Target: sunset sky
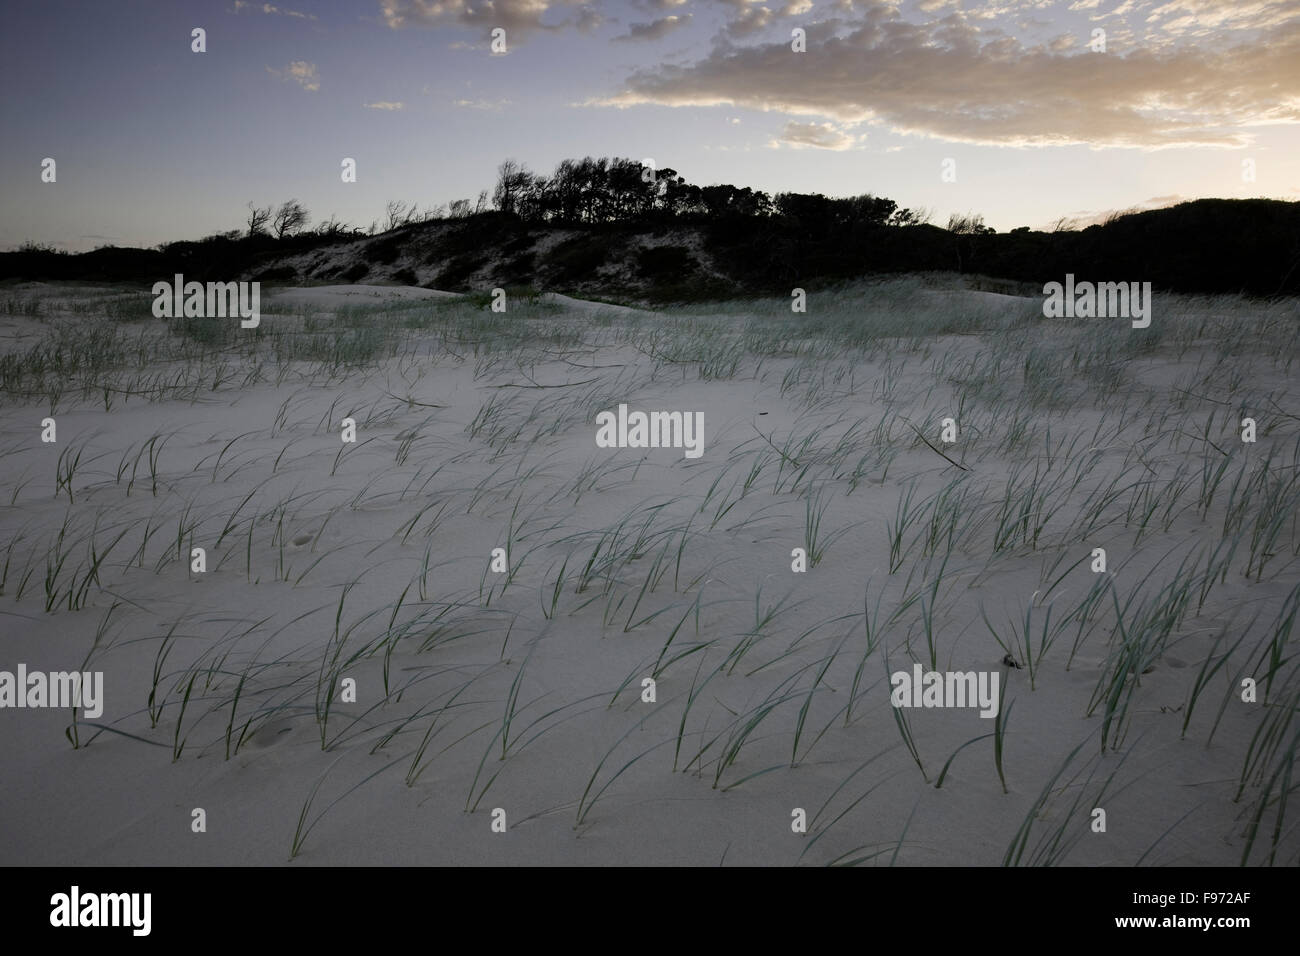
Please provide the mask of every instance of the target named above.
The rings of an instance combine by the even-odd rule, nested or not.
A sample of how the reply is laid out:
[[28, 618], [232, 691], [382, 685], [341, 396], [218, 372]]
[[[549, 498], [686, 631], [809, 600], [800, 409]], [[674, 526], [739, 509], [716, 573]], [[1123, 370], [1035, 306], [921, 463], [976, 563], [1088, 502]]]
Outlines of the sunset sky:
[[[7, 0], [0, 24], [0, 76], [4, 85], [0, 146], [0, 249], [32, 239], [76, 251], [106, 244], [147, 246], [241, 227], [249, 201], [264, 205], [298, 197], [318, 221], [332, 215], [363, 228], [381, 217], [388, 199], [435, 205], [492, 189], [498, 164], [508, 156], [544, 173], [565, 157], [622, 156], [673, 167], [695, 185], [726, 182], [767, 190], [882, 195], [930, 211], [941, 226], [952, 212], [976, 212], [1000, 230], [1208, 196], [1300, 199], [1300, 0], [902, 0], [638, 0], [582, 3], [559, 0], [288, 0], [283, 3]], [[357, 160], [357, 183], [339, 179], [343, 157]], [[57, 183], [41, 183], [43, 158], [57, 160]], [[206, 29], [206, 53], [190, 51], [194, 27]], [[807, 52], [791, 51], [792, 29], [806, 30]], [[506, 53], [491, 52], [492, 29], [505, 29]], [[1089, 49], [1096, 29], [1105, 30], [1105, 53]], [[945, 159], [955, 160], [956, 182], [941, 179]], [[1256, 180], [1243, 180], [1243, 160], [1253, 160]]]

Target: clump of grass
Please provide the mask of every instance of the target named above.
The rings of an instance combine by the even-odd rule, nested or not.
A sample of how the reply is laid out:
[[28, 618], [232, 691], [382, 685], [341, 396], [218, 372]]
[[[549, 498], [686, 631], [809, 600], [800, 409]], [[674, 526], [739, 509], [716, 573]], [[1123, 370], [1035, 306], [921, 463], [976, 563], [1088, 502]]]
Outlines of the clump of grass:
[[826, 550], [836, 540], [848, 533], [849, 527], [839, 528], [827, 534], [822, 532], [822, 523], [829, 504], [825, 499], [825, 489], [810, 485], [805, 500], [805, 519], [804, 544], [810, 569], [817, 567], [825, 556]]

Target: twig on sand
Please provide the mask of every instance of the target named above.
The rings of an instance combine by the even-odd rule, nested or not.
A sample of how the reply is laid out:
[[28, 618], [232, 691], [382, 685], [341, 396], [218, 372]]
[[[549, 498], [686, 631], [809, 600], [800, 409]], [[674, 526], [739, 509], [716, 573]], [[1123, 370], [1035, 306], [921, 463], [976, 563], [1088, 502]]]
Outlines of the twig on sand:
[[445, 408], [449, 406], [440, 404], [426, 403], [416, 401], [411, 398], [404, 398], [393, 393], [385, 390], [384, 394], [393, 399], [407, 404], [413, 406], [433, 408]]
[[769, 446], [775, 450], [782, 459], [793, 466], [798, 467], [799, 463], [796, 459], [786, 454], [782, 449], [775, 445], [771, 439], [755, 426], [752, 426], [756, 432]]
[[963, 471], [970, 471], [969, 468], [953, 460], [929, 441], [916, 426], [909, 422], [909, 426], [926, 445], [946, 460], [951, 464]]
[[591, 378], [583, 381], [551, 385], [533, 384], [523, 384], [511, 383], [489, 386], [487, 387], [500, 389], [509, 388], [540, 389], [550, 389], [570, 387], [588, 384], [598, 381], [598, 378]]

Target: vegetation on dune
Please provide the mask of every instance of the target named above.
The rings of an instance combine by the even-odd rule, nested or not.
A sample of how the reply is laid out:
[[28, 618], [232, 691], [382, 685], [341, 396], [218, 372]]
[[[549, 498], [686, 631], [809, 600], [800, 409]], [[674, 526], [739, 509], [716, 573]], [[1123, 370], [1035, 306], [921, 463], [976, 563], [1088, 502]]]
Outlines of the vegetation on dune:
[[[1300, 448], [1293, 382], [1300, 332], [1288, 302], [1169, 296], [1151, 329], [1085, 318], [1044, 322], [1038, 304], [936, 295], [919, 279], [893, 280], [823, 289], [793, 318], [785, 296], [628, 314], [571, 312], [529, 287], [508, 287], [508, 312], [492, 312], [490, 293], [332, 309], [268, 304], [259, 328], [200, 318], [147, 322], [149, 295], [100, 289], [12, 290], [0, 310], [43, 319], [43, 337], [0, 358], [0, 397], [14, 409], [5, 510], [0, 508], [0, 592], [20, 615], [98, 631], [84, 666], [118, 667], [129, 652], [145, 675], [135, 704], [102, 721], [73, 718], [67, 741], [79, 750], [112, 736], [165, 749], [175, 762], [234, 759], [273, 738], [320, 752], [321, 772], [292, 795], [302, 809], [283, 834], [286, 855], [312, 854], [355, 794], [403, 782], [426, 800], [481, 814], [525, 788], [569, 827], [613, 837], [629, 806], [648, 807], [663, 787], [728, 794], [726, 807], [779, 806], [795, 791], [808, 819], [802, 837], [779, 824], [754, 836], [771, 862], [933, 861], [942, 814], [901, 815], [923, 793], [998, 807], [963, 852], [984, 863], [1179, 862], [1216, 854], [1254, 865], [1297, 861], [1292, 772], [1300, 746], [1296, 722]], [[639, 455], [574, 454], [597, 412], [630, 397], [755, 388], [754, 419], [718, 423], [703, 459], [644, 462]], [[1002, 665], [996, 720], [889, 707], [891, 669], [996, 668]], [[1133, 835], [1131, 787], [1140, 780], [1149, 834], [1107, 842], [1091, 840], [1092, 808], [1102, 806]], [[29, 432], [42, 411], [96, 413], [102, 424], [43, 446]], [[161, 412], [205, 402], [200, 414], [123, 437], [116, 412], [143, 403]], [[1192, 750], [1211, 763], [1196, 792], [1141, 776]], [[449, 414], [429, 387], [460, 369], [468, 404]], [[156, 600], [175, 580], [210, 575], [184, 608]], [[1259, 415], [1258, 441], [1246, 444], [1237, 429], [1245, 411]], [[364, 702], [340, 694], [354, 674], [367, 678]], [[507, 568], [495, 574], [485, 560], [489, 543], [503, 548]], [[339, 443], [342, 417], [354, 417], [363, 437]], [[540, 757], [562, 768], [550, 781], [531, 776]], [[947, 414], [961, 424], [951, 445], [937, 436]], [[794, 547], [806, 551], [806, 573], [789, 569]], [[1092, 567], [1098, 545], [1110, 552], [1105, 574]], [[1257, 701], [1241, 701], [1244, 679], [1258, 683]], [[193, 547], [206, 548], [206, 571], [193, 570]], [[645, 678], [657, 681], [657, 701], [644, 703]], [[1041, 733], [1045, 712], [1065, 732]]]
[[[520, 282], [599, 293], [626, 284], [645, 299], [690, 301], [693, 282], [734, 294], [767, 292], [829, 280], [902, 272], [954, 271], [1040, 284], [1072, 274], [1080, 281], [1150, 281], [1160, 291], [1270, 295], [1300, 294], [1300, 203], [1258, 199], [1203, 199], [1155, 210], [1116, 215], [1101, 225], [1034, 231], [1025, 226], [997, 234], [976, 214], [952, 215], [945, 228], [929, 224], [930, 214], [869, 193], [841, 198], [790, 192], [773, 193], [727, 184], [697, 186], [670, 167], [650, 167], [633, 159], [588, 157], [561, 161], [550, 175], [536, 174], [512, 159], [501, 164], [492, 194], [425, 208], [395, 200], [366, 230], [330, 218], [309, 229], [310, 213], [295, 200], [249, 209], [244, 227], [198, 240], [167, 243], [150, 250], [107, 247], [73, 256], [31, 243], [0, 257], [0, 278], [148, 280], [178, 272], [200, 281], [233, 277], [287, 279], [285, 259], [346, 244], [372, 269], [412, 270], [427, 263], [440, 266], [434, 281], [466, 292], [474, 276], [494, 284]], [[355, 263], [319, 277], [355, 281], [364, 274]], [[535, 249], [539, 239], [550, 234], [558, 239], [545, 254]], [[688, 255], [655, 250], [691, 247]]]

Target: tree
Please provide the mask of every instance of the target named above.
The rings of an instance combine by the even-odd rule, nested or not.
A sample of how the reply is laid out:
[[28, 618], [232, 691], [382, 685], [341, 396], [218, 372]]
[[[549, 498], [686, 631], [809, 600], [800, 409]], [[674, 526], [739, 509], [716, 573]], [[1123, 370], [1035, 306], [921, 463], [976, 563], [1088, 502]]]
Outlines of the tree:
[[508, 158], [498, 167], [498, 180], [493, 196], [493, 202], [497, 209], [506, 213], [516, 213], [521, 193], [532, 184], [533, 176], [520, 162]]
[[525, 220], [540, 220], [542, 216], [543, 201], [548, 181], [542, 176], [536, 176], [525, 171], [517, 177], [515, 185], [515, 213]]
[[923, 207], [915, 210], [908, 208], [901, 208], [895, 211], [887, 220], [887, 224], [893, 226], [909, 226], [925, 224], [933, 217], [933, 211]]
[[654, 198], [655, 184], [647, 181], [642, 163], [630, 159], [616, 158], [608, 164], [607, 179], [611, 208], [614, 218], [624, 220], [642, 218], [649, 211]]
[[250, 212], [247, 220], [248, 232], [248, 238], [264, 233], [267, 225], [271, 218], [272, 212], [272, 207], [255, 207], [251, 201], [248, 205]]
[[776, 213], [798, 228], [806, 235], [823, 237], [830, 234], [836, 220], [835, 215], [838, 201], [828, 198], [821, 194], [804, 194], [788, 192], [777, 194], [774, 198], [774, 205]]
[[882, 226], [889, 222], [898, 212], [897, 205], [895, 201], [868, 193], [836, 201], [836, 218], [839, 224], [843, 226], [872, 228]]
[[977, 241], [976, 237], [994, 234], [996, 230], [984, 224], [982, 214], [952, 214], [949, 219], [947, 229], [954, 238], [954, 247], [957, 259], [957, 272], [965, 272], [965, 266], [975, 259], [982, 240]]
[[329, 219], [321, 222], [316, 228], [316, 234], [323, 237], [334, 238], [344, 234], [350, 233], [355, 234], [359, 232], [347, 223], [339, 221], [336, 215], [332, 214]]
[[579, 192], [577, 210], [577, 220], [585, 222], [600, 222], [607, 220], [610, 207], [610, 196], [608, 186], [608, 160], [603, 157], [598, 159], [588, 156], [575, 165], [575, 182]]
[[995, 229], [984, 224], [982, 214], [968, 214], [964, 215], [952, 214], [949, 219], [947, 228], [949, 232], [959, 235], [986, 235], [996, 233]]
[[422, 217], [418, 209], [418, 203], [407, 204], [403, 201], [389, 201], [386, 205], [386, 224], [383, 231], [389, 231], [405, 225], [427, 220], [434, 217], [436, 210], [430, 209]]
[[544, 205], [552, 218], [564, 222], [573, 222], [577, 220], [582, 187], [578, 180], [578, 164], [575, 160], [565, 159], [558, 164], [548, 184], [547, 197]]
[[282, 239], [286, 236], [302, 229], [308, 222], [310, 217], [306, 209], [294, 198], [282, 204], [275, 214], [272, 224], [276, 239]]
[[686, 197], [687, 187], [686, 180], [678, 174], [676, 170], [671, 168], [663, 168], [656, 173], [656, 183], [660, 207], [668, 217], [675, 217], [680, 210]]

